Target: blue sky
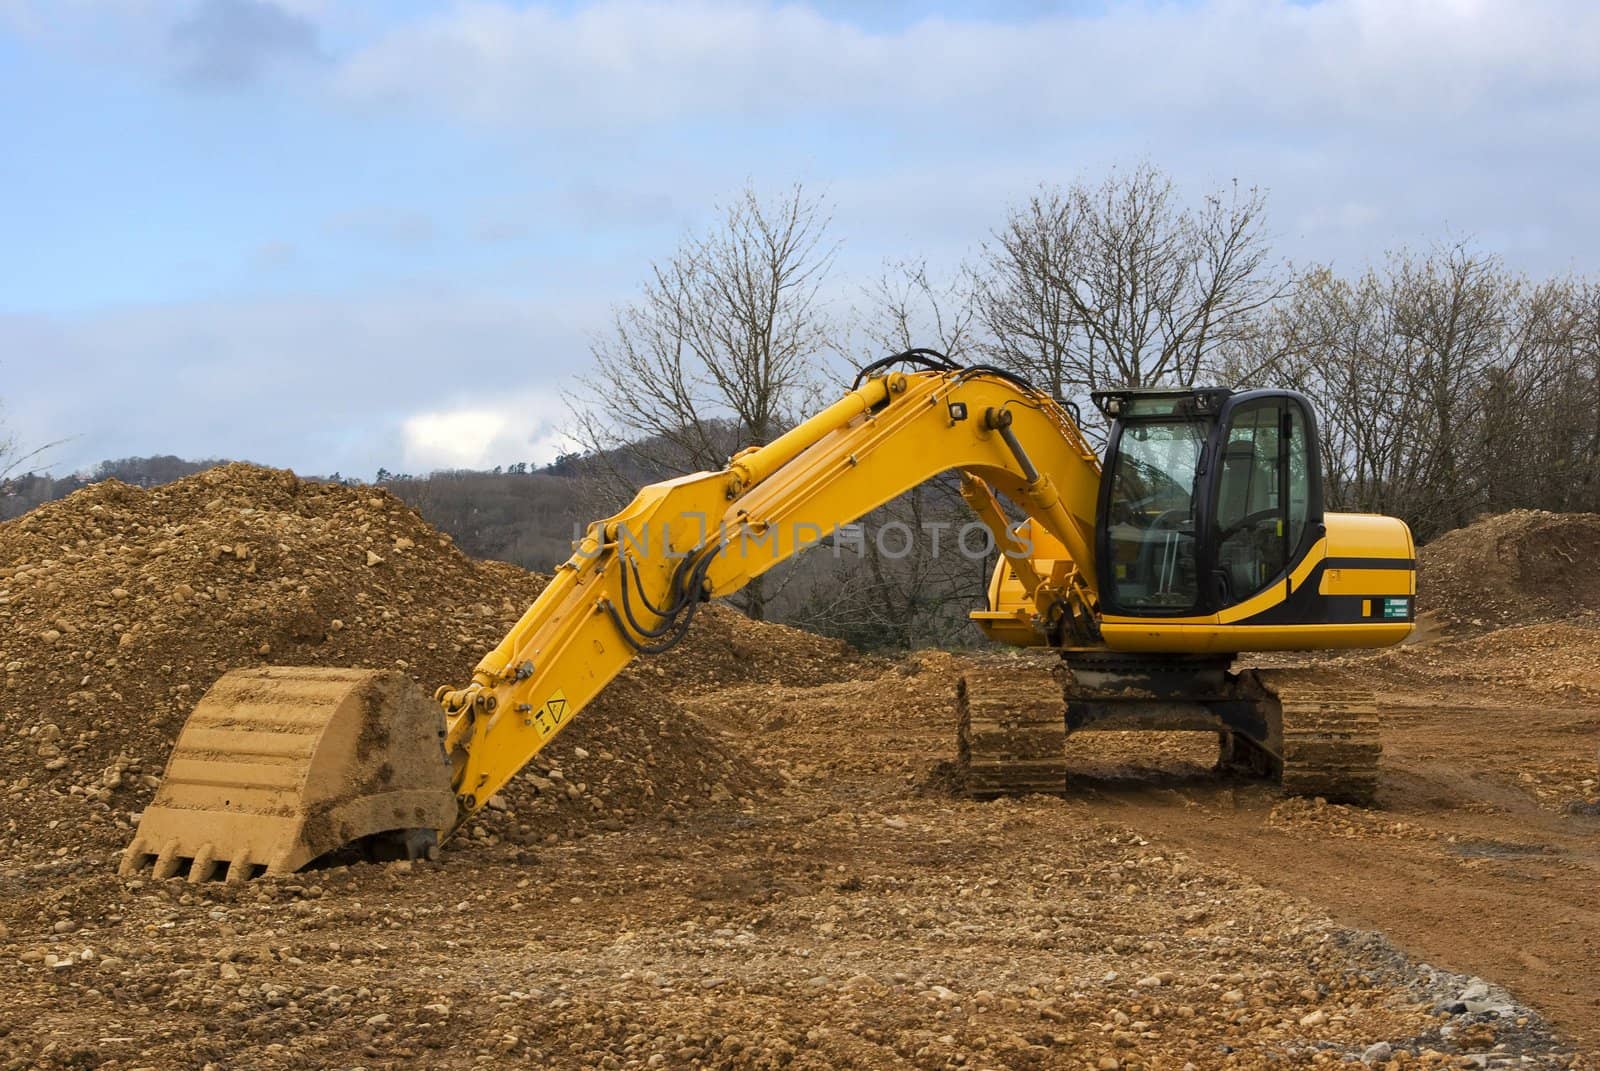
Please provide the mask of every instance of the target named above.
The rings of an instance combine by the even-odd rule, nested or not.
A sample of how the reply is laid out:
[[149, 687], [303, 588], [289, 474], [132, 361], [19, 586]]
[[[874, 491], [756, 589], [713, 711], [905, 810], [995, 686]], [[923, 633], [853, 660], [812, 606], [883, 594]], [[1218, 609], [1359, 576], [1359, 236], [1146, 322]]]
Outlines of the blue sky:
[[1389, 249], [1463, 235], [1529, 273], [1592, 270], [1600, 236], [1593, 177], [1600, 162], [1600, 5], [1576, 0], [1324, 0], [1196, 0], [1186, 3], [675, 3], [522, 4], [499, 0], [0, 0], [0, 202], [13, 256], [0, 265], [0, 398], [11, 433], [27, 444], [70, 436], [50, 457], [58, 471], [133, 453], [244, 457], [318, 473], [542, 460], [558, 447], [566, 390], [612, 306], [632, 297], [648, 268], [746, 181], [774, 191], [798, 179], [829, 198], [841, 251], [828, 294], [842, 311], [885, 260], [921, 257], [951, 273], [1033, 188], [1151, 159], [1193, 192], [1234, 179], [1269, 190], [1272, 228], [1284, 259], [1357, 270]]

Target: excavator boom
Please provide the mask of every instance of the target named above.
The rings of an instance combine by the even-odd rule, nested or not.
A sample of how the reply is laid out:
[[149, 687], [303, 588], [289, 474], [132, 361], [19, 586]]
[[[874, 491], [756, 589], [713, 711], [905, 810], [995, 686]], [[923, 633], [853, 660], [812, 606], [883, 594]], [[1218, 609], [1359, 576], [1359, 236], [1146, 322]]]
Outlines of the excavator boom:
[[[439, 694], [450, 721], [445, 745], [455, 763], [454, 782], [463, 821], [512, 777], [638, 654], [662, 650], [683, 635], [699, 602], [734, 592], [756, 577], [911, 488], [953, 468], [977, 485], [994, 488], [1019, 504], [1080, 562], [1091, 562], [1099, 461], [1061, 408], [1012, 377], [971, 368], [872, 377], [836, 403], [770, 444], [739, 453], [724, 472], [695, 474], [647, 487], [620, 514], [591, 526], [580, 546], [504, 640], [480, 662], [469, 685]], [[1087, 572], [1077, 571], [1042, 596], [1051, 605], [1094, 604]], [[999, 513], [985, 517], [1002, 544], [1016, 541]]]

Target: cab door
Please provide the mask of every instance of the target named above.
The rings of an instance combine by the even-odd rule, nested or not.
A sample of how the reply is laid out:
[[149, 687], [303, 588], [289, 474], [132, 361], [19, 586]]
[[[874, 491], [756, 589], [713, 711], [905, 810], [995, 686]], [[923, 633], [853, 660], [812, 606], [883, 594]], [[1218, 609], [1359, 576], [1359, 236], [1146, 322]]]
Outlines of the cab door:
[[1308, 531], [1321, 520], [1320, 491], [1315, 454], [1315, 433], [1306, 404], [1293, 394], [1254, 392], [1234, 397], [1222, 416], [1212, 452], [1213, 467], [1206, 541], [1211, 602], [1219, 611], [1243, 602], [1285, 579], [1306, 548]]

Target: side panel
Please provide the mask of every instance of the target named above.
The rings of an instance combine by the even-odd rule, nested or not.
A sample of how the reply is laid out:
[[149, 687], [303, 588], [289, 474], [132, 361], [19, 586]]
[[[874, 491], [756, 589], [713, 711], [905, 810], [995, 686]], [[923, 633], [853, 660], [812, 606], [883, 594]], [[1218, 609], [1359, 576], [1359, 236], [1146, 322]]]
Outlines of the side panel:
[[1212, 615], [1163, 619], [1106, 616], [1101, 624], [1104, 641], [1113, 650], [1173, 653], [1192, 653], [1385, 647], [1403, 641], [1413, 630], [1415, 617], [1415, 549], [1409, 529], [1398, 519], [1373, 515], [1326, 514], [1323, 533], [1285, 579], [1243, 603]]

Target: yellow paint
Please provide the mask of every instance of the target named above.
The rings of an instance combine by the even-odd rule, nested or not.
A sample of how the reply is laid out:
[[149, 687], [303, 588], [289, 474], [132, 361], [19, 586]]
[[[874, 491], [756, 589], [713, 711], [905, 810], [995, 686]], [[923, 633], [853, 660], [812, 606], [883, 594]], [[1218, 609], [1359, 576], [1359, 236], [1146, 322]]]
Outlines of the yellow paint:
[[1106, 646], [1114, 650], [1134, 652], [1189, 653], [1370, 648], [1389, 646], [1403, 641], [1412, 631], [1412, 623], [1366, 621], [1338, 625], [1315, 624], [1262, 626], [1174, 625], [1146, 620], [1138, 623], [1101, 623]]
[[1326, 569], [1319, 584], [1319, 594], [1337, 596], [1367, 595], [1372, 596], [1394, 596], [1414, 594], [1415, 581], [1413, 572], [1409, 570], [1391, 569], [1330, 569]]

